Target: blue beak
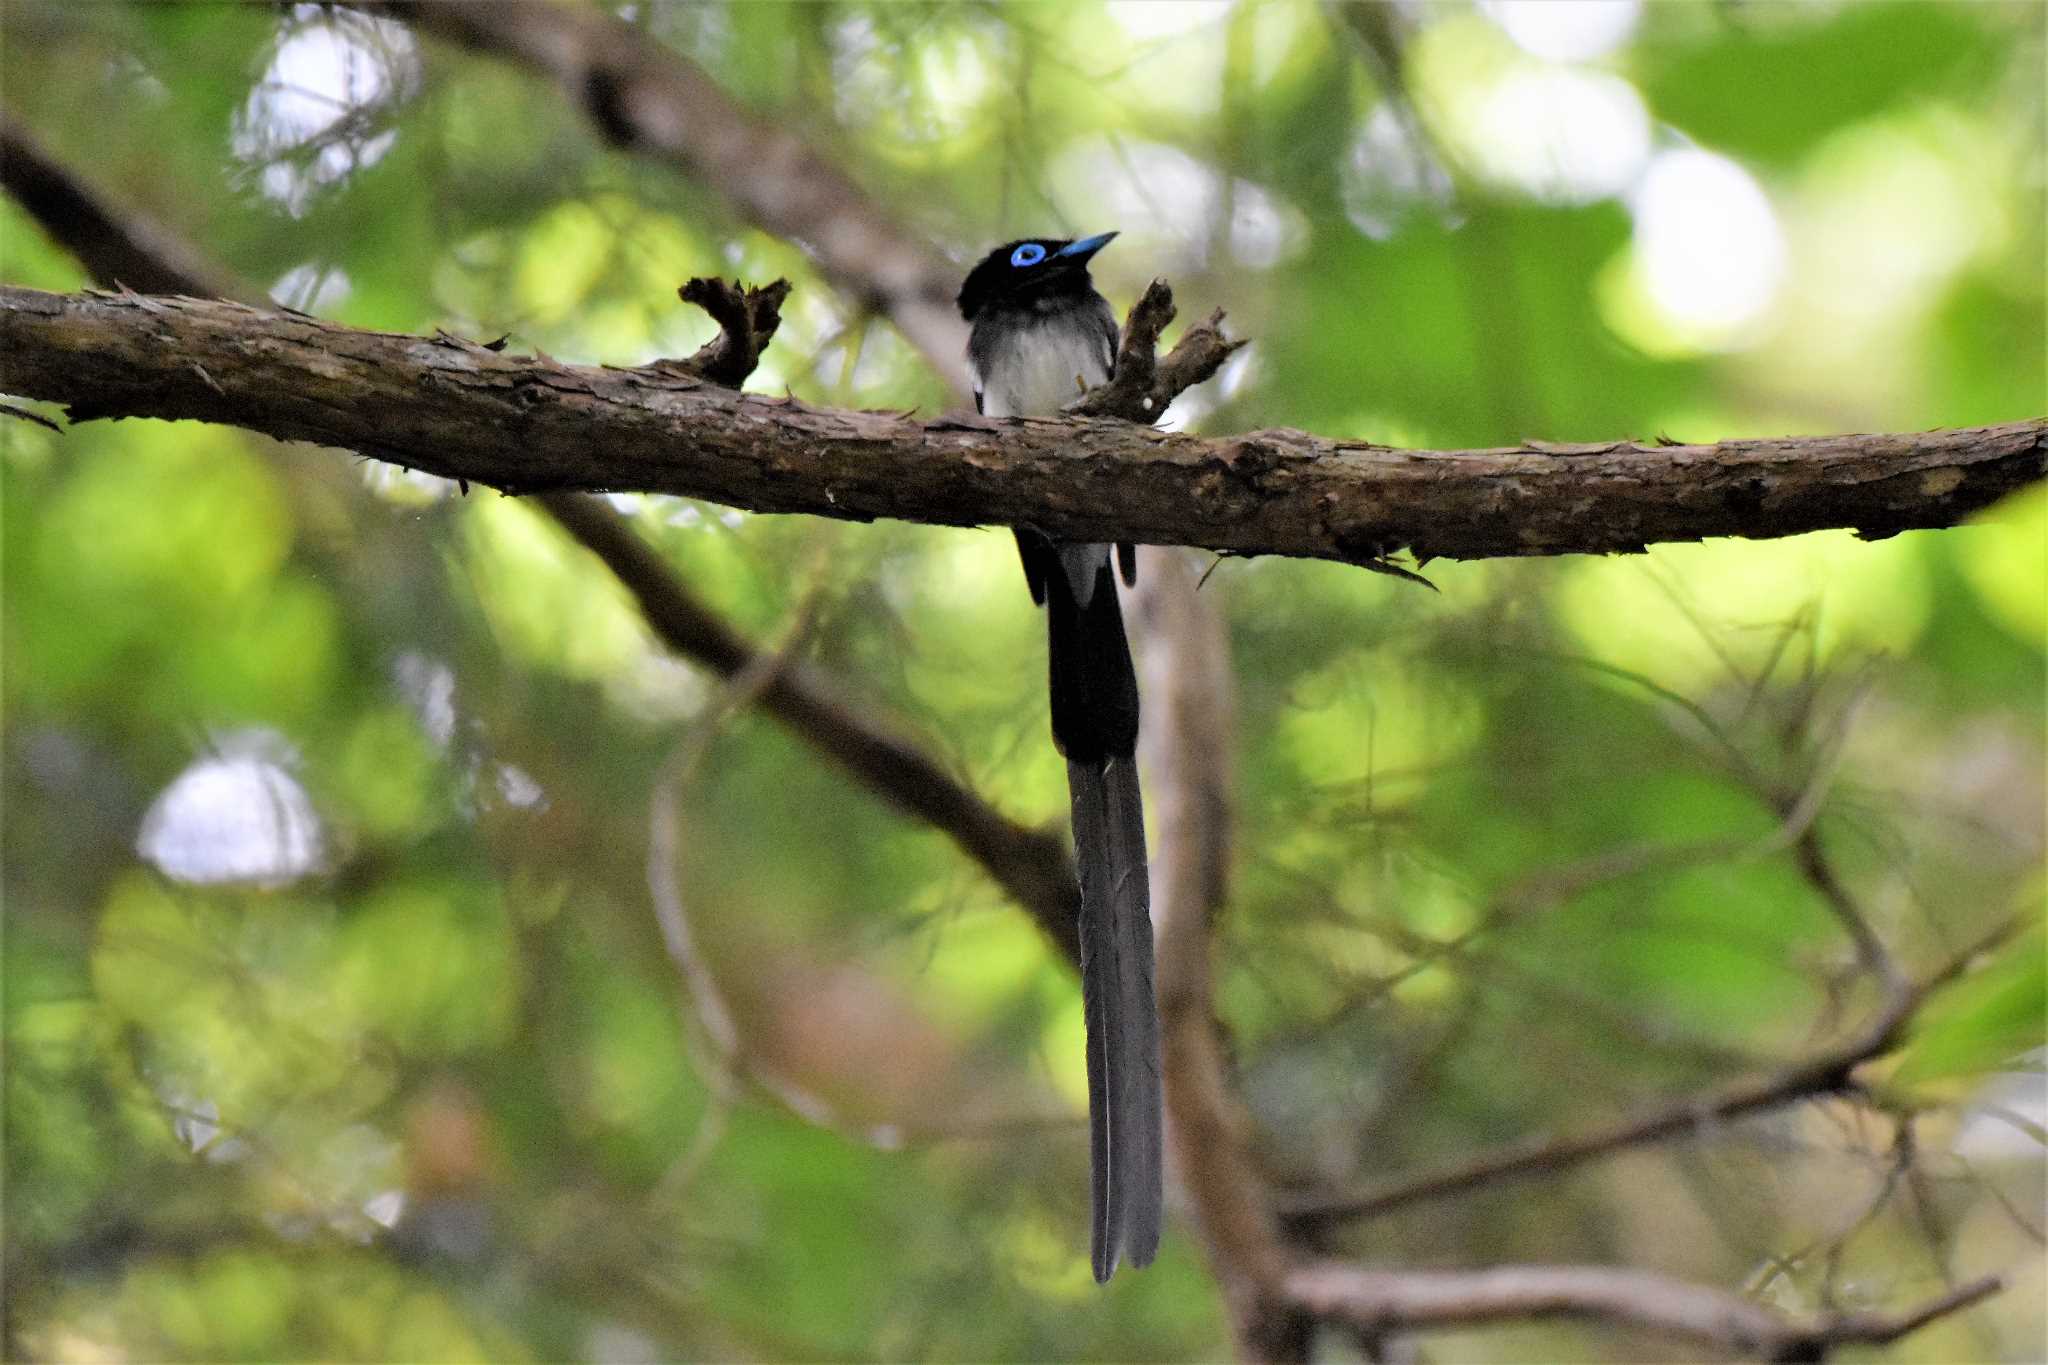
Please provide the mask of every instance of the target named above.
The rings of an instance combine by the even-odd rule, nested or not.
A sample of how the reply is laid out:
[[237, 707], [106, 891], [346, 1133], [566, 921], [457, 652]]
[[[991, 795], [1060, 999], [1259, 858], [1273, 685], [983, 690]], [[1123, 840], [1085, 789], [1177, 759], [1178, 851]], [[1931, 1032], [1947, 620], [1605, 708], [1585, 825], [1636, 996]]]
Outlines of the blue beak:
[[1056, 258], [1079, 262], [1086, 260], [1120, 234], [1116, 230], [1095, 236], [1075, 241], [1055, 253]]

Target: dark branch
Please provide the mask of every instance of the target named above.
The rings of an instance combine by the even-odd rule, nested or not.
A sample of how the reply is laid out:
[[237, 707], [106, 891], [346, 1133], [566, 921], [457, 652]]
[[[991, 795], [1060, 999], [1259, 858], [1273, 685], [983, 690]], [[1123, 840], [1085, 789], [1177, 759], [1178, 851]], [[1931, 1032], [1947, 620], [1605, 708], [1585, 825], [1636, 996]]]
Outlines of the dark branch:
[[[855, 706], [827, 677], [805, 664], [792, 663], [773, 672], [759, 692], [759, 704], [891, 804], [942, 831], [972, 857], [1026, 910], [1071, 962], [1079, 962], [1074, 904], [1078, 885], [1060, 834], [1015, 824], [949, 774], [924, 751]], [[760, 659], [760, 651], [690, 595], [651, 546], [599, 500], [555, 492], [540, 499], [547, 509], [633, 593], [654, 632], [671, 648], [727, 679], [739, 678]]]
[[680, 298], [705, 310], [720, 327], [720, 333], [685, 361], [657, 361], [651, 366], [670, 373], [694, 375], [726, 388], [738, 389], [755, 368], [761, 355], [779, 328], [781, 306], [792, 286], [783, 278], [766, 286], [750, 287], [737, 282], [700, 277], [691, 279], [677, 291]]
[[[239, 283], [215, 267], [186, 242], [146, 218], [118, 213], [45, 151], [11, 116], [0, 110], [0, 185], [80, 261], [90, 276], [104, 285], [145, 292], [210, 297], [236, 297]], [[260, 291], [249, 297], [245, 301], [263, 302]]]
[[567, 365], [218, 302], [128, 295], [61, 295], [0, 286], [0, 390], [71, 405], [73, 420], [130, 416], [207, 420], [351, 450], [429, 472], [520, 492], [568, 488], [664, 491], [761, 511], [964, 525], [1032, 525], [1064, 539], [1195, 545], [1237, 554], [1284, 554], [1364, 562], [1408, 545], [1419, 556], [1469, 558], [1641, 549], [1647, 542], [1721, 535], [1778, 536], [1835, 526], [1878, 532], [1951, 525], [2048, 469], [2048, 419], [1953, 431], [1726, 442], [1715, 446], [1610, 445], [1437, 452], [1397, 450], [1278, 429], [1212, 439], [1110, 419], [983, 419], [970, 414], [920, 421], [901, 414], [814, 408], [791, 399], [744, 395], [659, 368], [619, 370]]
[[1319, 1263], [1297, 1269], [1286, 1282], [1290, 1298], [1321, 1319], [1348, 1323], [1373, 1336], [1404, 1329], [1459, 1327], [1509, 1320], [1572, 1317], [1628, 1324], [1771, 1361], [1816, 1361], [1843, 1344], [1885, 1344], [2000, 1291], [2003, 1282], [1996, 1276], [1984, 1277], [1903, 1314], [1827, 1314], [1804, 1320], [1783, 1317], [1732, 1293], [1650, 1272], [1607, 1266], [1541, 1265], [1507, 1266], [1467, 1271], [1373, 1271], [1335, 1263]]
[[64, 429], [61, 425], [40, 414], [6, 403], [0, 403], [0, 416], [21, 420], [44, 427], [61, 434]]
[[1130, 311], [1121, 338], [1113, 380], [1088, 394], [1069, 410], [1078, 416], [1114, 416], [1148, 424], [1158, 421], [1178, 394], [1210, 378], [1245, 341], [1224, 338], [1221, 328], [1224, 313], [1219, 309], [1185, 334], [1162, 362], [1156, 355], [1158, 338], [1177, 313], [1169, 285], [1162, 279], [1154, 279]]
[[1213, 947], [1216, 923], [1228, 904], [1232, 835], [1234, 702], [1227, 636], [1218, 606], [1194, 590], [1196, 575], [1188, 551], [1147, 546], [1142, 555], [1135, 598], [1144, 698], [1140, 759], [1144, 763], [1155, 827], [1152, 874], [1166, 1118], [1176, 1180], [1225, 1302], [1238, 1359], [1250, 1361], [1307, 1360], [1312, 1342], [1311, 1322], [1281, 1291], [1294, 1257], [1272, 1212], [1270, 1192], [1247, 1140], [1254, 1127], [1232, 1090], [1228, 1049], [1216, 1016]]
[[1282, 1212], [1291, 1224], [1302, 1227], [1376, 1216], [1409, 1204], [1446, 1197], [1509, 1179], [1555, 1173], [1616, 1152], [1680, 1136], [1779, 1106], [1844, 1091], [1852, 1085], [1856, 1068], [1893, 1050], [1923, 1000], [2011, 935], [2017, 926], [2009, 921], [1918, 983], [1901, 983], [1864, 1027], [1839, 1044], [1774, 1073], [1733, 1082], [1582, 1135], [1561, 1139], [1537, 1138], [1505, 1146], [1444, 1169], [1356, 1193], [1297, 1196], [1283, 1201]]

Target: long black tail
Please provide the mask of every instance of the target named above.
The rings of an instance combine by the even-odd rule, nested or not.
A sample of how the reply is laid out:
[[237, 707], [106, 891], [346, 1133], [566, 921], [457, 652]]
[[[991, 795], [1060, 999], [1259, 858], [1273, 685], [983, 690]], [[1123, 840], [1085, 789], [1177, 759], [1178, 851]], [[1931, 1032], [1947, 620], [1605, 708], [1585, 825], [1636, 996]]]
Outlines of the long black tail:
[[1054, 738], [1068, 760], [1073, 826], [1081, 894], [1080, 932], [1091, 1124], [1092, 1266], [1097, 1282], [1107, 1281], [1122, 1257], [1139, 1268], [1152, 1262], [1162, 1223], [1162, 1128], [1159, 1030], [1154, 995], [1148, 873], [1141, 798], [1135, 763], [1138, 708], [1136, 684], [1107, 553], [1087, 605], [1078, 605], [1067, 576], [1055, 562], [1045, 575]]

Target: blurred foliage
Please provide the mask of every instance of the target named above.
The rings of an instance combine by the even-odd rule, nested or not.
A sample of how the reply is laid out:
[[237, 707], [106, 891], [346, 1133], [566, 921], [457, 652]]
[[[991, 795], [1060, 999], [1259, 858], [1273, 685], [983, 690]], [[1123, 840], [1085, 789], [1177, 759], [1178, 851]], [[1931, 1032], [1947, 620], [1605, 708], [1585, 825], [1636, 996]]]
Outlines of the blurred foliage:
[[[952, 846], [895, 815], [768, 721], [734, 717], [684, 783], [668, 770], [720, 688], [658, 649], [617, 583], [526, 505], [223, 429], [133, 421], [53, 433], [4, 424], [7, 1350], [34, 1359], [1214, 1358], [1223, 1311], [1189, 1238], [1103, 1292], [1087, 1282], [1080, 1010], [1072, 976]], [[1349, 1251], [1388, 1264], [1611, 1258], [1747, 1286], [1779, 1308], [1902, 1303], [1953, 1275], [2018, 1268], [2006, 1298], [1896, 1348], [1900, 1359], [2027, 1358], [2041, 1340], [2045, 496], [2039, 487], [1954, 533], [1660, 547], [1639, 558], [1429, 565], [1439, 594], [1329, 564], [1230, 561], [1209, 579], [1240, 669], [1238, 890], [1220, 932], [1221, 1011], [1275, 1178], [1300, 1185], [1386, 1181], [1530, 1132], [1564, 1132], [1806, 1049], [1875, 1003], [1834, 917], [1787, 847], [1782, 810], [1811, 791], [1821, 843], [1880, 934], [1918, 972], [2014, 915], [2023, 932], [1933, 1000], [1871, 1110], [1812, 1104], [1555, 1178], [1418, 1206], [1358, 1230]], [[1121, 227], [1097, 274], [1118, 301], [1164, 273], [1194, 316], [1220, 304], [1256, 346], [1180, 415], [1215, 430], [1277, 423], [1407, 444], [1930, 428], [2043, 414], [2043, 17], [2037, 3], [1321, 6], [1304, 1], [998, 6], [737, 2], [611, 8], [822, 149], [963, 263], [1005, 235]], [[693, 272], [796, 280], [786, 324], [754, 384], [824, 404], [939, 407], [948, 400], [910, 348], [697, 185], [613, 151], [543, 83], [347, 11], [11, 0], [0, 66], [10, 112], [117, 201], [156, 216], [285, 303], [372, 328], [454, 330], [589, 363], [687, 354], [709, 331], [672, 293]], [[1040, 628], [1003, 534], [756, 517], [670, 498], [616, 498], [687, 585], [763, 640], [809, 609], [805, 652], [1021, 818], [1063, 819], [1062, 773], [1045, 735]], [[663, 948], [649, 883], [650, 811], [676, 796], [674, 881], [744, 1053], [724, 1054]], [[1607, 1331], [1544, 1326], [1446, 1338], [1432, 1359], [1640, 1358], [1652, 1345]], [[5, 279], [52, 289], [86, 284], [63, 250], [0, 204]], [[1881, 1195], [1901, 1123], [1925, 1179]]]

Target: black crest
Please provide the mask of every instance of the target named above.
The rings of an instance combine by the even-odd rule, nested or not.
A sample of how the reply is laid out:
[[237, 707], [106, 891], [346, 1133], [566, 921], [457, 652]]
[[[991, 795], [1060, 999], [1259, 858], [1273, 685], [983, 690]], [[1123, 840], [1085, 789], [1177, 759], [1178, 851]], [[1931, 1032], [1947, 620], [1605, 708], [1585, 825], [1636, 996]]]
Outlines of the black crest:
[[1113, 232], [1081, 240], [1036, 238], [1017, 239], [994, 249], [967, 275], [956, 300], [963, 318], [971, 322], [991, 307], [1007, 304], [1014, 306], [1061, 295], [1086, 296], [1094, 290], [1088, 276], [1088, 262], [1098, 250], [1117, 234]]

